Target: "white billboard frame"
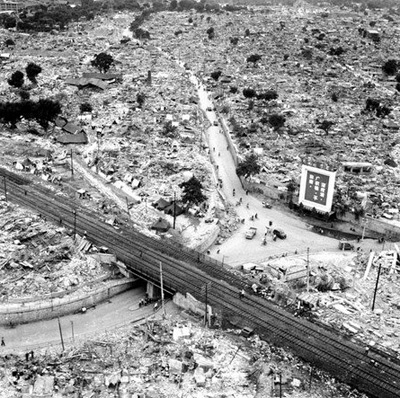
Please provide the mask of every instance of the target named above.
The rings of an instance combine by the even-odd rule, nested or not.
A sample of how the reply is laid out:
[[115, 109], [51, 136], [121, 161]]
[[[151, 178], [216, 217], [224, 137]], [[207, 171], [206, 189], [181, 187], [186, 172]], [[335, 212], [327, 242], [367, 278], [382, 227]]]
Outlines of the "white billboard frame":
[[[314, 208], [320, 212], [327, 213], [331, 212], [333, 201], [334, 190], [336, 175], [336, 171], [332, 171], [309, 165], [302, 165], [302, 169], [300, 186], [299, 197], [299, 202], [308, 208]], [[312, 195], [314, 200], [309, 200]]]

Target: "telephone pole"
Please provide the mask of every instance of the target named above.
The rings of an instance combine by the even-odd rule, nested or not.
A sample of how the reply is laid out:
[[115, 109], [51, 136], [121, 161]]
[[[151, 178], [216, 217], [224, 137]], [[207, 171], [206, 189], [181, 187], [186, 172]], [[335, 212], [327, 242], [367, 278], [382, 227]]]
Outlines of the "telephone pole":
[[309, 288], [310, 274], [309, 256], [309, 248], [307, 248], [307, 292], [309, 292]]
[[71, 176], [72, 178], [74, 174], [73, 161], [73, 156], [72, 147], [70, 150], [71, 166]]
[[381, 270], [381, 264], [379, 264], [378, 272], [377, 276], [376, 283], [374, 291], [373, 301], [372, 306], [372, 311], [374, 311], [375, 305], [376, 296], [378, 287], [379, 281]]
[[174, 190], [174, 198], [173, 203], [174, 201], [173, 212], [173, 229], [175, 229], [176, 223], [176, 194]]
[[62, 331], [60, 320], [59, 316], [58, 318], [58, 323], [60, 336], [62, 347], [63, 352], [65, 350]]
[[163, 313], [163, 317], [164, 319], [166, 315], [165, 308], [164, 298], [163, 281], [163, 274], [162, 267], [162, 263], [160, 260], [160, 279], [161, 295], [162, 309]]

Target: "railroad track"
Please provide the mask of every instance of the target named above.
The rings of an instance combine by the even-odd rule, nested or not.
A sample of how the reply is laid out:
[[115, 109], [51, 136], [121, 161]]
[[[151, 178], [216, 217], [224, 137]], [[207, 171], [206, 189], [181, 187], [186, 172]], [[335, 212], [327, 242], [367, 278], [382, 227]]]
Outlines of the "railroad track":
[[207, 257], [195, 251], [165, 241], [153, 239], [126, 227], [122, 227], [117, 230], [100, 219], [100, 215], [83, 208], [68, 198], [56, 195], [40, 185], [36, 186], [26, 179], [8, 171], [0, 168], [0, 174], [3, 178], [2, 191], [9, 200], [29, 208], [64, 226], [82, 234], [86, 231], [88, 239], [98, 246], [105, 246], [127, 265], [131, 272], [158, 285], [159, 281], [159, 266], [161, 261], [163, 268], [164, 288], [170, 292], [188, 292], [202, 301], [202, 287], [211, 282], [208, 292], [208, 302], [228, 314], [235, 314], [256, 328], [256, 332], [272, 343], [289, 348], [297, 355], [334, 375], [339, 379], [374, 397], [381, 398], [400, 397], [400, 365], [385, 355], [373, 354], [373, 363], [363, 347], [315, 324], [296, 317], [270, 302], [257, 296], [247, 295], [242, 301], [239, 297], [240, 290], [246, 286], [246, 282], [223, 267], [218, 263], [209, 261]]

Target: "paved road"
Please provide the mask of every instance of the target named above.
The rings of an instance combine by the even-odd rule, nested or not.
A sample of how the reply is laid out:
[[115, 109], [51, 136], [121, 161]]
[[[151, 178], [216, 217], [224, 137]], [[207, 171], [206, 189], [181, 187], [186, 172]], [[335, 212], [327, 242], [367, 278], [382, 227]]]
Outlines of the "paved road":
[[[144, 298], [145, 292], [144, 287], [140, 287], [125, 292], [113, 297], [108, 301], [102, 303], [84, 313], [71, 315], [60, 318], [61, 327], [65, 344], [69, 344], [73, 343], [73, 333], [75, 341], [86, 339], [91, 335], [110, 330], [122, 325], [137, 321], [139, 322], [146, 318], [154, 315], [152, 305], [139, 308], [138, 304], [140, 299]], [[10, 328], [0, 327], [0, 336], [5, 338], [6, 347], [0, 347], [0, 354], [24, 352], [31, 349], [45, 348], [51, 345], [61, 347], [60, 333], [57, 319], [53, 319], [32, 323], [19, 325], [14, 328]], [[166, 307], [170, 310], [173, 305], [170, 301]], [[159, 310], [156, 315], [160, 316], [162, 315]]]
[[[266, 259], [270, 256], [285, 253], [294, 254], [296, 250], [299, 253], [305, 253], [308, 246], [312, 252], [338, 250], [338, 240], [312, 232], [310, 227], [299, 217], [281, 209], [267, 209], [262, 206], [262, 202], [258, 198], [246, 194], [236, 173], [236, 168], [231, 155], [227, 148], [228, 144], [220, 126], [214, 126], [213, 122], [218, 119], [216, 113], [207, 111], [208, 107], [214, 106], [209, 98], [207, 91], [200, 85], [198, 91], [200, 102], [200, 106], [206, 113], [211, 125], [207, 132], [211, 156], [213, 157], [217, 166], [216, 172], [223, 182], [222, 192], [225, 197], [230, 204], [235, 205], [241, 197], [244, 203], [236, 208], [237, 214], [240, 219], [245, 219], [245, 223], [240, 225], [239, 230], [221, 245], [211, 247], [211, 255], [216, 258], [234, 266], [249, 262], [259, 262]], [[287, 233], [287, 239], [273, 242], [272, 237], [268, 237], [266, 246], [261, 243], [267, 226], [271, 220], [273, 226], [282, 228]], [[245, 240], [245, 231], [251, 226], [256, 227], [258, 231], [256, 237], [252, 240]], [[255, 214], [259, 215], [255, 221], [251, 221], [250, 217]], [[235, 188], [235, 195], [232, 194]], [[248, 203], [249, 208], [245, 207]]]

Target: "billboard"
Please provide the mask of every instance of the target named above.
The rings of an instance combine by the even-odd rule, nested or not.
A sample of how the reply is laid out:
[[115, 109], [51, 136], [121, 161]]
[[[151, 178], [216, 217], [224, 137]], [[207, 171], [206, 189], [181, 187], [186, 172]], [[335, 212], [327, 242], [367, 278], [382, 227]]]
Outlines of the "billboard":
[[331, 212], [334, 190], [336, 172], [309, 165], [302, 165], [302, 170], [299, 197], [299, 203], [302, 203], [305, 207], [314, 208], [318, 211], [326, 213]]

